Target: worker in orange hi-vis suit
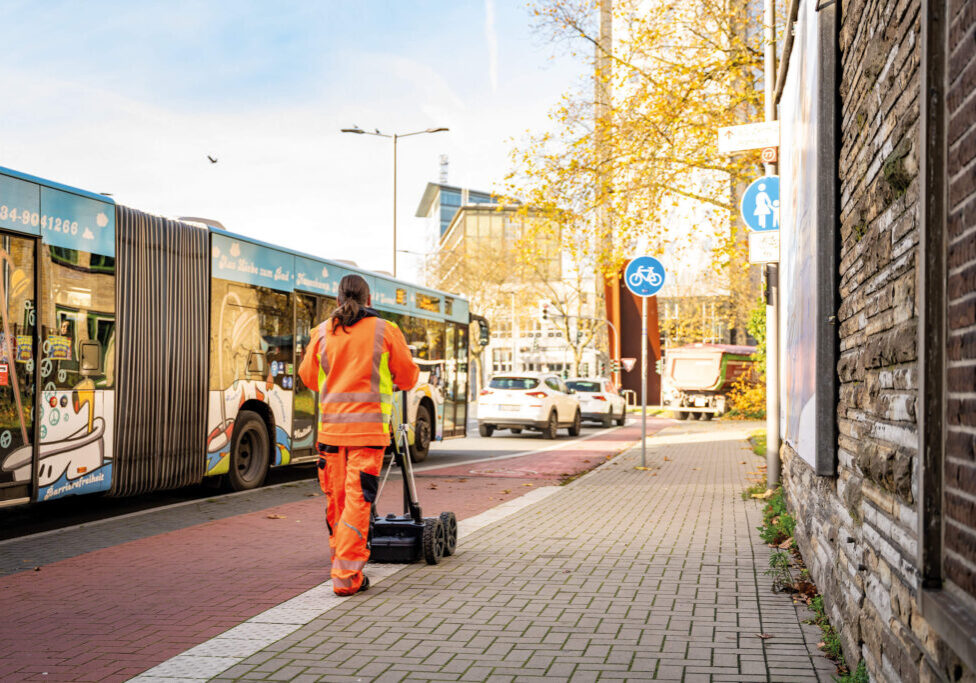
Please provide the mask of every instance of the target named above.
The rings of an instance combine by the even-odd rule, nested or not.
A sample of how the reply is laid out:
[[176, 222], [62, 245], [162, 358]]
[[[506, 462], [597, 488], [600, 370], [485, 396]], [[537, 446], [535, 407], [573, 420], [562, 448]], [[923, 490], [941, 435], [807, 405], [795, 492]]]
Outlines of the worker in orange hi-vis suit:
[[369, 558], [368, 536], [372, 503], [376, 497], [384, 450], [391, 441], [390, 422], [394, 386], [407, 391], [416, 384], [419, 372], [402, 333], [395, 323], [382, 320], [372, 308], [368, 284], [361, 276], [352, 274], [343, 277], [339, 284], [338, 307], [329, 318], [314, 329], [299, 369], [303, 384], [319, 392], [318, 448], [318, 472], [320, 484], [327, 497], [327, 523], [329, 528], [333, 587], [337, 595], [351, 595], [368, 588], [369, 582], [362, 571]]

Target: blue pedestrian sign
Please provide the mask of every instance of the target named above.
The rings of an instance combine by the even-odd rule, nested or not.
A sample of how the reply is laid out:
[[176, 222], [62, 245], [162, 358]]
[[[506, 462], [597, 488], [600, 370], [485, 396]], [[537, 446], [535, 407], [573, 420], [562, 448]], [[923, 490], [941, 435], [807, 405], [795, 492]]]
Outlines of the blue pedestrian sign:
[[648, 256], [640, 256], [630, 261], [625, 270], [624, 277], [627, 288], [635, 295], [643, 297], [654, 296], [663, 287], [665, 280], [665, 270], [663, 265], [658, 259]]
[[743, 221], [750, 230], [757, 231], [780, 230], [780, 205], [779, 176], [765, 176], [757, 179], [748, 186], [742, 197], [740, 208]]

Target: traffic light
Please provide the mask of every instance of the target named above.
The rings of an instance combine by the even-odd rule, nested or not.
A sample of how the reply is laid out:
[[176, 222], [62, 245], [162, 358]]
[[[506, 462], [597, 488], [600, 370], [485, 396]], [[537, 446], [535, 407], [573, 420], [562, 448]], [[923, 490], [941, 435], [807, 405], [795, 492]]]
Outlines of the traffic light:
[[549, 307], [549, 303], [545, 301], [542, 305], [542, 319], [544, 320], [548, 320]]
[[610, 360], [610, 369], [612, 373], [619, 373], [621, 366], [620, 361], [616, 359]]
[[479, 345], [483, 347], [488, 345], [490, 342], [490, 329], [487, 321], [483, 320], [478, 320], [479, 340]]
[[658, 359], [655, 364], [655, 369], [656, 373], [660, 375], [663, 374], [663, 359]]

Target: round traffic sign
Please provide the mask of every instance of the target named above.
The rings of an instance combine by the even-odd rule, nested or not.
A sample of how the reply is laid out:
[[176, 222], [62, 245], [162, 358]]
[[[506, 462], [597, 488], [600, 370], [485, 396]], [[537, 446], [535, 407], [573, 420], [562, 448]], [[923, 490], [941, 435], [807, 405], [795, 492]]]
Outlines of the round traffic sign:
[[755, 180], [748, 186], [743, 194], [740, 206], [741, 216], [748, 229], [756, 231], [778, 230], [780, 226], [780, 205], [779, 176], [764, 176]]
[[630, 261], [625, 269], [624, 276], [626, 286], [635, 295], [644, 297], [653, 296], [663, 287], [665, 280], [665, 270], [663, 264], [656, 258], [649, 256], [640, 256]]

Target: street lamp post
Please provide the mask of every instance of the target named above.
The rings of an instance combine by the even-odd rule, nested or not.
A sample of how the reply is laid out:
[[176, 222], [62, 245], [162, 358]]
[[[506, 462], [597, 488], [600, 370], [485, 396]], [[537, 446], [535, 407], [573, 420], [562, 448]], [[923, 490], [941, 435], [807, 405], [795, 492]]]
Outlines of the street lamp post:
[[401, 138], [422, 134], [445, 132], [449, 130], [445, 127], [431, 128], [404, 134], [395, 133], [391, 134], [385, 134], [376, 129], [372, 132], [355, 127], [341, 129], [341, 133], [364, 134], [388, 138], [392, 139], [393, 143], [393, 257], [392, 273], [395, 278], [397, 274], [397, 216], [396, 212], [397, 208], [397, 141]]

